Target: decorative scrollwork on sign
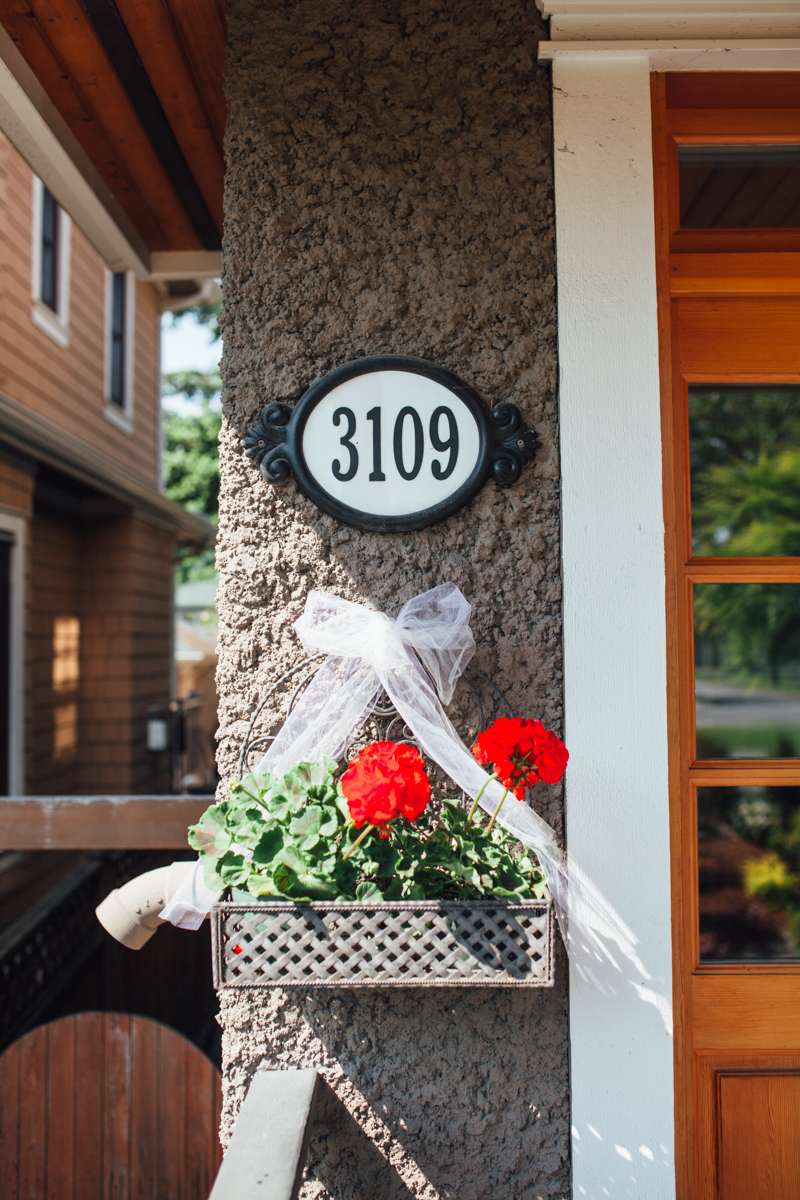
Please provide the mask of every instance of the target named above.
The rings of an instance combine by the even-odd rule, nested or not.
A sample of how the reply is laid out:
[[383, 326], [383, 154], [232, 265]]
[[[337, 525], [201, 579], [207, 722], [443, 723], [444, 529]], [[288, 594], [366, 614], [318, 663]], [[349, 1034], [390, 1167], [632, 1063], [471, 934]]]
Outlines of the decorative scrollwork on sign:
[[517, 406], [510, 403], [502, 403], [492, 409], [491, 416], [494, 431], [495, 443], [494, 462], [492, 471], [496, 484], [505, 487], [516, 483], [520, 476], [524, 465], [534, 460], [539, 443], [539, 438], [535, 431], [526, 427]]
[[278, 402], [268, 405], [242, 441], [246, 452], [268, 483], [282, 483], [292, 475], [300, 492], [330, 516], [357, 528], [379, 532], [405, 532], [426, 528], [449, 517], [471, 500], [491, 477], [503, 488], [518, 482], [524, 465], [533, 460], [538, 444], [537, 434], [526, 426], [516, 405], [505, 402], [490, 410], [480, 392], [446, 368], [403, 356], [363, 358], [339, 367], [311, 386], [293, 410]]
[[266, 407], [255, 424], [249, 428], [242, 442], [246, 454], [260, 470], [263, 476], [268, 482], [275, 483], [284, 482], [292, 472], [291, 463], [286, 451], [286, 435], [292, 411], [284, 404], [276, 402]]

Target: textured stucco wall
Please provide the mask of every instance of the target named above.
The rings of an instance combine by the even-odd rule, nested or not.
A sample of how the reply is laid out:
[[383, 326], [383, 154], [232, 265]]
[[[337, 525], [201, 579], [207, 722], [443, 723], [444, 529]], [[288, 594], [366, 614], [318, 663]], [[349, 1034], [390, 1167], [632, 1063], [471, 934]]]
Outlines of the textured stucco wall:
[[[559, 473], [556, 392], [554, 244], [549, 76], [535, 61], [536, 18], [533, 3], [311, 0], [303, 4], [231, 0], [227, 87], [230, 106], [224, 256], [224, 433], [220, 540], [220, 768], [229, 775], [256, 697], [298, 656], [292, 626], [311, 587], [328, 589], [394, 613], [409, 596], [446, 580], [455, 581], [474, 605], [473, 626], [480, 645], [475, 664], [495, 677], [517, 710], [560, 730], [562, 721]], [[345, 991], [223, 999], [226, 1138], [256, 1065], [319, 1065], [356, 1120], [348, 1131], [334, 1118], [315, 1142], [304, 1197], [548, 1198], [568, 1195], [568, 1052], [564, 958], [553, 991]], [[536, 463], [511, 490], [488, 484], [470, 506], [441, 526], [409, 535], [368, 535], [335, 523], [293, 489], [267, 487], [243, 457], [237, 438], [267, 400], [296, 401], [310, 383], [336, 365], [365, 354], [408, 353], [449, 366], [480, 388], [490, 402], [515, 401], [542, 439]], [[560, 829], [561, 789], [541, 789], [535, 804]], [[392, 1164], [380, 1181], [375, 1163]]]

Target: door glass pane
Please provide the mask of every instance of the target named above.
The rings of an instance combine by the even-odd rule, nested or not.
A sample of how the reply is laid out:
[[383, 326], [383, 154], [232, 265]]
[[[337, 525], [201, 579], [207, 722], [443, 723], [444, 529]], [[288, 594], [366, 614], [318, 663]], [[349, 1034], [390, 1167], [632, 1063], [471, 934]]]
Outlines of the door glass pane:
[[800, 787], [698, 787], [698, 839], [700, 960], [706, 962], [743, 960], [783, 960], [800, 958]]
[[692, 553], [697, 556], [800, 556], [800, 386], [752, 386], [693, 386], [689, 392], [689, 427], [691, 475]]
[[800, 145], [729, 146], [679, 146], [680, 226], [685, 229], [739, 228], [784, 229], [800, 227]]
[[694, 585], [695, 711], [697, 758], [790, 758], [800, 756], [800, 584], [703, 583]]

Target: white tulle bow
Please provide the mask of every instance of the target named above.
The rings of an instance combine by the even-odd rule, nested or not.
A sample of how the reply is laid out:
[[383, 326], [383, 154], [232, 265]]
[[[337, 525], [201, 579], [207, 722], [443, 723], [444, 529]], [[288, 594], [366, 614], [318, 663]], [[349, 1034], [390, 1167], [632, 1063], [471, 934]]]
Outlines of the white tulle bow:
[[[455, 684], [476, 649], [469, 625], [471, 607], [455, 584], [445, 583], [408, 601], [395, 619], [339, 597], [314, 591], [309, 594], [303, 614], [294, 625], [306, 653], [328, 655], [255, 770], [281, 775], [299, 763], [329, 757], [340, 760], [370, 714], [382, 687], [425, 754], [438, 763], [458, 787], [474, 799], [488, 776], [461, 741], [442, 707], [451, 701]], [[499, 812], [498, 822], [535, 853], [543, 869], [565, 940], [567, 936], [566, 918], [567, 880], [563, 859], [551, 827], [526, 804], [507, 796]], [[189, 877], [162, 915], [180, 926], [196, 928], [217, 897], [211, 892], [198, 903], [198, 881]], [[484, 811], [494, 812], [504, 792], [498, 781], [491, 781], [479, 800]]]

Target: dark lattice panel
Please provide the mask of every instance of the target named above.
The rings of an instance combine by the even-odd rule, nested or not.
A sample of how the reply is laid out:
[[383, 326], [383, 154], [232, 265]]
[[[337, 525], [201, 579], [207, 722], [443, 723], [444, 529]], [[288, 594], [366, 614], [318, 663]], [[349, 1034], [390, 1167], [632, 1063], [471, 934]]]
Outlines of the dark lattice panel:
[[362, 905], [355, 903], [272, 903], [249, 907], [241, 904], [217, 904], [212, 913], [212, 926], [215, 987], [222, 988], [348, 986], [422, 986], [477, 985], [548, 987], [553, 985], [553, 915], [551, 901], [502, 904], [488, 902], [432, 901]]

